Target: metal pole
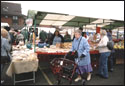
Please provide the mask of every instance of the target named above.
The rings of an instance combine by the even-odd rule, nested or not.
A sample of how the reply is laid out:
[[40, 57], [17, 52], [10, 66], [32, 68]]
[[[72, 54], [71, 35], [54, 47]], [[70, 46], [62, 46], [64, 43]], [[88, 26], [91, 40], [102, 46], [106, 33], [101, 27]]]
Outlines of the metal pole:
[[117, 40], [119, 37], [119, 29], [118, 27], [117, 36]]
[[[96, 25], [96, 30], [97, 28], [97, 23]], [[97, 32], [96, 31], [96, 33], [97, 33]]]
[[33, 72], [34, 84], [35, 82], [35, 71], [33, 71]]
[[85, 26], [85, 33], [87, 29], [86, 28], [86, 23]]
[[110, 23], [110, 30], [111, 28], [111, 21]]
[[14, 74], [14, 86], [15, 84], [15, 72]]
[[[36, 19], [34, 19], [34, 34], [36, 31]], [[36, 43], [35, 45], [36, 41], [36, 36], [35, 34], [35, 38], [34, 43], [35, 41], [34, 46], [34, 54], [36, 51]]]

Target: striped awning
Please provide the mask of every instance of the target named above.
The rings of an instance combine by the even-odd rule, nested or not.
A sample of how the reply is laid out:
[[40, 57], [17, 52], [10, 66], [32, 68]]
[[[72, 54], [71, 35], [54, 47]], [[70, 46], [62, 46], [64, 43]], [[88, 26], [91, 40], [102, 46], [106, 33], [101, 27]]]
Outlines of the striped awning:
[[120, 21], [108, 19], [102, 19], [96, 18], [86, 17], [76, 16], [65, 14], [59, 13], [45, 12], [39, 11], [29, 10], [28, 13], [28, 18], [32, 18], [34, 19], [34, 23], [38, 26], [50, 27], [57, 26], [62, 26], [77, 27], [81, 27], [86, 26], [86, 28], [89, 28], [94, 29], [98, 24], [98, 27], [107, 28], [112, 28], [116, 27], [114, 28], [119, 27], [124, 27], [124, 21]]

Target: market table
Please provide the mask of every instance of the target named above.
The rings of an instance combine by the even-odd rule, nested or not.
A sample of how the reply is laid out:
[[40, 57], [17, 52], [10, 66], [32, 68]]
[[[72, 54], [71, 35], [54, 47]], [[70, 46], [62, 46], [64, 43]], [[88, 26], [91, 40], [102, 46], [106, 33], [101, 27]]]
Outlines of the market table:
[[[13, 74], [14, 76], [14, 86], [15, 84], [15, 83], [20, 82], [29, 81], [33, 80], [35, 84], [35, 71], [37, 71], [38, 67], [38, 60], [35, 61], [13, 61], [11, 62], [9, 67], [6, 73], [8, 76], [12, 77]], [[16, 81], [15, 77], [15, 73], [16, 74], [26, 73], [27, 72], [33, 72], [33, 79], [29, 79], [25, 80]]]
[[[39, 56], [39, 54], [45, 55], [43, 54], [48, 55], [64, 55], [69, 52], [55, 52], [51, 53], [45, 52], [36, 51], [36, 52]], [[92, 50], [91, 49], [90, 54], [99, 54], [99, 51], [97, 50]]]
[[[37, 71], [38, 67], [39, 60], [38, 60], [36, 52], [35, 54], [34, 51], [26, 48], [25, 46], [13, 46], [13, 48], [11, 49], [13, 49], [12, 53], [11, 57], [12, 55], [11, 60], [11, 62], [8, 68], [6, 73], [8, 76], [13, 78], [14, 80], [14, 86], [15, 84], [15, 83], [28, 81], [32, 81], [30, 80], [34, 81], [35, 84], [35, 72]], [[33, 78], [31, 79], [20, 80], [16, 81], [16, 77], [14, 77], [18, 74], [29, 73], [29, 72], [33, 72]]]
[[[68, 53], [69, 52], [58, 52], [60, 51], [56, 52], [45, 52], [41, 51], [43, 52], [39, 51], [36, 51], [36, 52], [38, 56], [39, 61], [43, 62], [47, 61], [45, 62], [49, 62], [53, 59], [56, 58], [60, 57], [58, 58], [62, 57], [62, 59], [64, 55]], [[98, 66], [99, 52], [98, 50], [90, 50], [90, 53], [92, 62], [92, 66], [93, 68], [97, 68]]]

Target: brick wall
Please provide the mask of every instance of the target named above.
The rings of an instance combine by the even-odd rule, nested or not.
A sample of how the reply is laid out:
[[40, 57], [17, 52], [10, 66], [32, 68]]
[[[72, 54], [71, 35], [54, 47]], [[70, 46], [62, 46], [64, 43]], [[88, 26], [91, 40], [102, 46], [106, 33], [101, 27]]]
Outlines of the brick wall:
[[[9, 24], [9, 25], [13, 25], [13, 22], [12, 17], [5, 18], [3, 15], [1, 18], [1, 22], [5, 22]], [[24, 25], [24, 19], [22, 17], [18, 17], [18, 25]]]
[[6, 18], [2, 16], [1, 18], [1, 22], [5, 22], [9, 24], [10, 25], [12, 25], [12, 18], [10, 17]]

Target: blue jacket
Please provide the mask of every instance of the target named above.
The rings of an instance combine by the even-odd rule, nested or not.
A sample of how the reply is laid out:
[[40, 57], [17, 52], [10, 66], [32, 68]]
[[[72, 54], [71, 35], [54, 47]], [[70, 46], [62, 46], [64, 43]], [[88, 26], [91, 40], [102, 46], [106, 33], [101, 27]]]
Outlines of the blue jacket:
[[109, 40], [112, 40], [112, 34], [109, 32], [107, 32], [107, 37], [108, 35]]
[[[81, 36], [80, 37], [78, 40], [75, 38], [72, 44], [71, 52], [72, 51], [73, 51], [77, 50], [77, 51], [78, 52], [78, 57], [79, 58], [75, 59], [75, 62], [79, 65], [77, 66], [82, 66], [87, 65], [91, 63], [90, 54], [89, 50], [90, 52], [90, 47], [87, 40], [85, 39], [87, 38], [85, 38]], [[85, 56], [84, 58], [80, 59], [80, 57], [83, 53]], [[77, 49], [78, 45], [79, 44], [79, 49], [78, 50]], [[80, 41], [80, 45], [79, 42], [79, 40]], [[82, 39], [80, 38], [82, 37]], [[81, 39], [81, 42], [80, 40]]]
[[[9, 52], [11, 48], [11, 44], [10, 46], [9, 41], [1, 36], [1, 56], [7, 56], [7, 51], [6, 53], [7, 50]], [[9, 53], [8, 53], [9, 56], [11, 54]]]

